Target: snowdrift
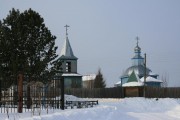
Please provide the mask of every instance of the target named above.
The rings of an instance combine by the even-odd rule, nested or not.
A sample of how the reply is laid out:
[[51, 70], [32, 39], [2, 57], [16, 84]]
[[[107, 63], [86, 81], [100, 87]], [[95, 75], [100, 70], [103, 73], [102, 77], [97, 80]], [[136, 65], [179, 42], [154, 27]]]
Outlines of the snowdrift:
[[[48, 113], [47, 115], [45, 111], [43, 113], [43, 110], [41, 116], [32, 116], [31, 113], [14, 114], [10, 114], [10, 118], [8, 119], [7, 118], [6, 114], [0, 114], [0, 120], [6, 120], [4, 119], [10, 120], [180, 120], [180, 100], [178, 99], [172, 99], [168, 98], [162, 99], [155, 99], [135, 98], [126, 98], [124, 99], [98, 99], [100, 105], [96, 106], [92, 108], [74, 109], [67, 109], [63, 111], [61, 110], [56, 110], [50, 111], [49, 115]], [[72, 96], [66, 97], [68, 99], [77, 99], [81, 99], [79, 98]], [[86, 101], [89, 98], [85, 99]]]

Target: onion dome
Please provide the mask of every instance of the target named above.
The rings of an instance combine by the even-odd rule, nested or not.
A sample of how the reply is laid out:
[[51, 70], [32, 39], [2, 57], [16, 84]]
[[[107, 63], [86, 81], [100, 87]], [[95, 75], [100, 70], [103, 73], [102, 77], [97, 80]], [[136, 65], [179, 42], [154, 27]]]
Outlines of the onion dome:
[[135, 53], [141, 53], [141, 49], [138, 44], [139, 44], [138, 39], [139, 41], [139, 37], [135, 38], [137, 39], [137, 44], [135, 48], [134, 49]]
[[141, 51], [141, 49], [138, 45], [137, 43], [137, 45], [134, 49], [135, 53], [140, 53]]

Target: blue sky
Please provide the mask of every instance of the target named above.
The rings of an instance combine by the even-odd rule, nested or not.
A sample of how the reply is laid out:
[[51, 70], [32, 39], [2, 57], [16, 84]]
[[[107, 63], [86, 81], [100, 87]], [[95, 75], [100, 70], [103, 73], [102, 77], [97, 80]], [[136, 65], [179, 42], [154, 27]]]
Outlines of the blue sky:
[[78, 72], [81, 74], [97, 73], [98, 68], [101, 68], [108, 87], [113, 86], [119, 79], [123, 71], [125, 71], [131, 64], [131, 59], [134, 54], [134, 48], [136, 44], [136, 36], [140, 37], [139, 44], [142, 50], [142, 55], [147, 54], [147, 66], [155, 73], [159, 74], [160, 79], [164, 76], [168, 78], [169, 86], [180, 86], [180, 81], [179, 77], [180, 71], [180, 31], [180, 0], [53, 0], [49, 1], [41, 0], [0, 0], [0, 18], [1, 20], [7, 16], [12, 8], [18, 9], [21, 11], [31, 8], [39, 13], [44, 18], [46, 26], [50, 29], [53, 35], [57, 36], [56, 44], [59, 48], [57, 52], [60, 53], [65, 37], [65, 30], [64, 25], [70, 25], [69, 32], [69, 39], [75, 55], [79, 58], [78, 63]]

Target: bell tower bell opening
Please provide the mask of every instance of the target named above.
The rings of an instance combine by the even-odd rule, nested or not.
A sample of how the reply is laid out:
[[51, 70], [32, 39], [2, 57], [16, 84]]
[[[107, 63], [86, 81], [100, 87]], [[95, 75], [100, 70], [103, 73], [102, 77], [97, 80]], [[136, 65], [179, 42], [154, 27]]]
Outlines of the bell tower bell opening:
[[66, 71], [67, 73], [71, 73], [71, 62], [66, 62]]

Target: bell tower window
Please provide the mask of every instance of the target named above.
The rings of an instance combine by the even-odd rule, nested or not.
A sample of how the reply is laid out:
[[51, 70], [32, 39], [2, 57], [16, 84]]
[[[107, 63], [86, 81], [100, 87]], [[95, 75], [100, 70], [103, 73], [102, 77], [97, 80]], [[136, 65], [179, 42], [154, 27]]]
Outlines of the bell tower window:
[[66, 72], [71, 72], [71, 62], [66, 62]]

